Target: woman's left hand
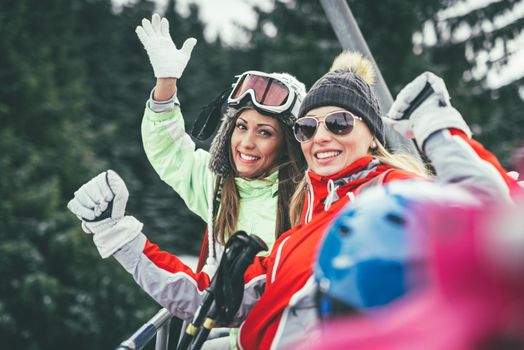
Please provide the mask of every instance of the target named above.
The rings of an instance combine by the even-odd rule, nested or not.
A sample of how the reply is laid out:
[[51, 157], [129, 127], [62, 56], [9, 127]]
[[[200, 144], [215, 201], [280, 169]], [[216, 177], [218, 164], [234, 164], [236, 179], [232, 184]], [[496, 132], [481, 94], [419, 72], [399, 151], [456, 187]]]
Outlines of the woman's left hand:
[[120, 176], [112, 170], [108, 170], [101, 173], [83, 185], [75, 192], [74, 197], [67, 205], [68, 209], [80, 219], [82, 223], [82, 229], [87, 233], [93, 234], [93, 240], [102, 258], [106, 258], [112, 255], [119, 249], [139, 235], [142, 229], [143, 224], [133, 217], [124, 215], [129, 195], [126, 185]]

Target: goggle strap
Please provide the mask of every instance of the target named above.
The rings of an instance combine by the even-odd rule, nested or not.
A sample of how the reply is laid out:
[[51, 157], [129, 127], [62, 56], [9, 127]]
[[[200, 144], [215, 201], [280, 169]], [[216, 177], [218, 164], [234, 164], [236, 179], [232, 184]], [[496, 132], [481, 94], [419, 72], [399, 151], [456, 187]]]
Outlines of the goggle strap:
[[198, 140], [203, 141], [207, 139], [212, 136], [215, 131], [220, 123], [222, 116], [222, 108], [233, 88], [227, 88], [218, 95], [204, 107], [202, 109], [191, 131], [191, 135]]

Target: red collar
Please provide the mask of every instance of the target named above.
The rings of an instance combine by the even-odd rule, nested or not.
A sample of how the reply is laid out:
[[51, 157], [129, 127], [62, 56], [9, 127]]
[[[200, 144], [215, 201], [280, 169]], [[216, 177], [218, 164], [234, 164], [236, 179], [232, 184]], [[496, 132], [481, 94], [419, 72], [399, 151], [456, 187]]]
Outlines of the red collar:
[[[309, 195], [304, 210], [302, 223], [308, 215], [311, 217], [325, 210], [326, 199], [330, 191], [330, 186], [335, 188], [336, 194], [332, 193], [328, 201], [334, 202], [343, 197], [349, 192], [353, 192], [361, 185], [390, 168], [389, 166], [383, 165], [375, 158], [371, 156], [366, 156], [358, 159], [348, 166], [337, 173], [327, 176], [321, 176], [311, 171], [306, 172], [309, 182]], [[330, 185], [330, 180], [333, 183]]]
[[310, 180], [312, 184], [315, 183], [326, 183], [330, 180], [335, 180], [343, 178], [348, 177], [367, 167], [374, 159], [372, 156], [365, 156], [358, 159], [349, 165], [345, 168], [334, 174], [327, 176], [322, 176], [317, 174], [310, 170], [309, 169], [307, 173]]

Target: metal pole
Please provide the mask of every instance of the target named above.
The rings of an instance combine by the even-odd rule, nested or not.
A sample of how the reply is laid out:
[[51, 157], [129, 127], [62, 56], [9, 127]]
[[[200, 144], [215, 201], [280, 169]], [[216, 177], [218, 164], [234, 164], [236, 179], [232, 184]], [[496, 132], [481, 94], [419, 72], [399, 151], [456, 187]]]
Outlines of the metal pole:
[[[335, 33], [339, 42], [343, 48], [359, 52], [369, 59], [376, 68], [377, 77], [377, 81], [373, 88], [377, 97], [381, 110], [384, 113], [388, 111], [393, 102], [393, 98], [375, 61], [352, 13], [346, 1], [344, 0], [319, 0]], [[413, 143], [403, 137], [391, 128], [387, 126], [385, 127], [386, 139], [389, 148], [398, 150], [400, 149], [420, 159], [419, 153]]]
[[170, 324], [171, 319], [168, 319], [159, 329], [156, 336], [156, 341], [155, 350], [166, 350], [168, 349], [169, 337]]

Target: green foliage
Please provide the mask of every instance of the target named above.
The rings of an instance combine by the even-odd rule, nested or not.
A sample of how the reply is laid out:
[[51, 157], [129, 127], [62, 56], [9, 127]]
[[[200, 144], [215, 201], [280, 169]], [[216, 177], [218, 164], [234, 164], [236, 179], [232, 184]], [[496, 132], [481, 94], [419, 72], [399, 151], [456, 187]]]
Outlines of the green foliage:
[[89, 18], [108, 23], [113, 19], [108, 2], [61, 1], [52, 9], [42, 2], [17, 1], [0, 4], [1, 22], [0, 48], [2, 52], [0, 76], [3, 82], [0, 92], [0, 147], [2, 154], [0, 161], [0, 191], [2, 198], [0, 206], [0, 270], [4, 281], [0, 286], [0, 338], [5, 346], [18, 349], [97, 348], [114, 347], [116, 340], [114, 334], [126, 334], [144, 320], [144, 314], [152, 314], [156, 307], [115, 262], [102, 262], [92, 244], [89, 236], [83, 234], [76, 219], [66, 211], [66, 204], [75, 189], [95, 172], [104, 167], [106, 159], [97, 156], [97, 150], [91, 143], [99, 137], [90, 130], [91, 101], [96, 99], [96, 87], [90, 85], [86, 50], [89, 36], [81, 27]]
[[[467, 122], [472, 125], [477, 138], [492, 151], [507, 165], [512, 152], [522, 141], [524, 133], [524, 113], [522, 109], [522, 99], [519, 95], [519, 91], [524, 85], [523, 77], [501, 87], [493, 88], [487, 84], [487, 71], [498, 73], [519, 48], [511, 48], [510, 41], [524, 33], [524, 20], [520, 18], [509, 20], [517, 7], [524, 5], [522, 0], [503, 0], [489, 3], [472, 11], [444, 16], [441, 12], [434, 11], [426, 20], [436, 36], [436, 44], [423, 46], [423, 55], [428, 57], [431, 67], [444, 77], [450, 90], [454, 105], [461, 111]], [[501, 50], [501, 54], [486, 54], [497, 47]], [[482, 54], [490, 57], [485, 61], [476, 62]], [[455, 5], [460, 1], [450, 1], [450, 5]], [[477, 69], [484, 64], [487, 69]], [[464, 36], [463, 32], [470, 33]]]

